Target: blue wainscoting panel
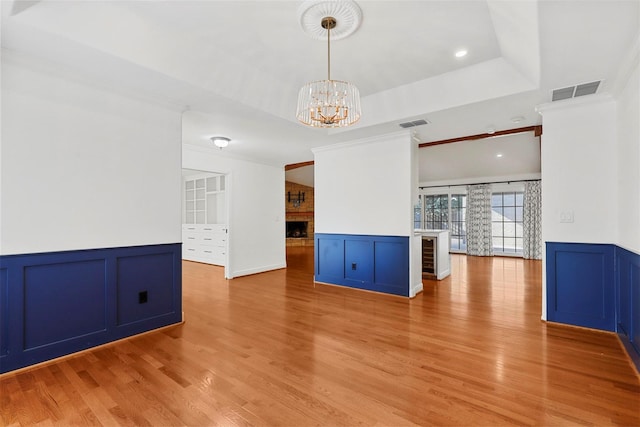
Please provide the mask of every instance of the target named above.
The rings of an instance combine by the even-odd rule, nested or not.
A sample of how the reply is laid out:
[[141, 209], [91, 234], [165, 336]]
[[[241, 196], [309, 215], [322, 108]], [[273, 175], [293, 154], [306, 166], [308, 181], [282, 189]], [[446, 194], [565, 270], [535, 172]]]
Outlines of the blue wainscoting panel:
[[616, 253], [616, 264], [618, 284], [617, 317], [617, 331], [631, 339], [633, 328], [632, 318], [633, 306], [633, 285], [635, 273], [633, 264], [623, 249], [619, 249]]
[[623, 248], [616, 247], [616, 261], [618, 292], [617, 309], [617, 332], [631, 358], [640, 373], [640, 255], [632, 252]]
[[[344, 239], [337, 235], [323, 235], [321, 239], [316, 233], [315, 252], [315, 271], [316, 279], [320, 281], [325, 281], [328, 283], [333, 283], [337, 280], [341, 280], [344, 276]], [[317, 278], [322, 276], [322, 280]]]
[[[181, 243], [18, 255], [0, 256], [0, 374], [159, 327], [179, 323], [182, 318], [181, 293]], [[146, 303], [139, 294], [146, 291]]]
[[615, 302], [614, 245], [598, 244], [566, 243], [547, 242], [546, 246], [547, 262], [547, 312], [549, 320], [564, 323], [605, 330], [614, 331], [616, 326]]
[[632, 292], [632, 328], [630, 332], [631, 340], [632, 344], [638, 353], [640, 355], [640, 256], [636, 255], [633, 270], [632, 268], [633, 273], [631, 278]]
[[118, 311], [117, 322], [119, 326], [151, 319], [161, 316], [170, 315], [175, 312], [173, 267], [174, 263], [172, 253], [164, 253], [138, 256], [121, 257], [117, 258], [117, 303]]
[[9, 332], [8, 328], [9, 320], [8, 297], [8, 270], [5, 268], [0, 268], [0, 360], [7, 355], [8, 348]]
[[349, 283], [348, 286], [367, 289], [369, 284], [373, 281], [373, 266], [374, 262], [373, 251], [373, 243], [371, 240], [359, 239], [351, 237], [346, 237], [344, 241], [345, 254], [343, 263], [344, 267], [344, 279]]
[[374, 245], [374, 287], [378, 290], [395, 294], [408, 296], [408, 289], [404, 288], [408, 280], [409, 262], [409, 246], [402, 241], [375, 241]]
[[99, 334], [106, 332], [106, 294], [105, 259], [70, 262], [58, 262], [53, 264], [25, 266], [24, 271], [24, 308], [23, 312], [24, 326], [24, 350], [29, 350], [71, 339], [83, 339], [92, 334]]
[[353, 235], [316, 233], [315, 238], [316, 255], [315, 260], [315, 281], [405, 296], [409, 296], [409, 237], [398, 236]]

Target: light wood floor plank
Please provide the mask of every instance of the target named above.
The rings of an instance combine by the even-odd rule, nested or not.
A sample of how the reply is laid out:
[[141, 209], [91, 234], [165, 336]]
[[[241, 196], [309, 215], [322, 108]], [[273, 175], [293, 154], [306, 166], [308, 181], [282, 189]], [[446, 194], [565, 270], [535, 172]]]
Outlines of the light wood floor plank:
[[313, 283], [313, 248], [289, 248], [287, 269], [225, 281], [222, 268], [189, 262], [183, 262], [183, 300], [186, 322], [182, 325], [133, 338], [37, 368], [0, 377], [0, 425], [152, 425], [297, 426], [520, 425], [617, 425], [640, 426], [640, 380], [614, 334], [540, 322], [541, 262], [518, 259], [452, 256], [452, 276], [442, 281], [424, 280], [424, 292], [412, 300]]

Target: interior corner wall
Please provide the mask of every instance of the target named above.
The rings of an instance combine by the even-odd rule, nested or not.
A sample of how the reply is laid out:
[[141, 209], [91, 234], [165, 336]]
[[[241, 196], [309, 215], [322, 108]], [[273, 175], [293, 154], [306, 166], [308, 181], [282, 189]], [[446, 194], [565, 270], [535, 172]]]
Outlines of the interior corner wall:
[[[572, 101], [545, 109], [543, 113], [542, 157], [541, 164], [542, 173], [543, 241], [586, 243], [615, 243], [617, 239], [618, 198], [616, 189], [617, 179], [616, 168], [617, 156], [616, 113], [615, 100], [594, 96], [591, 102], [586, 101], [574, 103]], [[572, 216], [571, 222], [561, 222], [561, 216]]]
[[122, 96], [104, 89], [73, 81], [60, 73], [43, 73], [37, 66], [22, 60], [12, 60], [12, 56], [3, 51], [2, 66], [1, 227], [0, 255], [172, 243], [180, 243], [180, 170], [181, 116], [179, 112]]
[[411, 196], [418, 181], [412, 170], [412, 142], [408, 132], [402, 132], [350, 143], [339, 144], [314, 150], [315, 165], [315, 233], [353, 234], [391, 236], [410, 236], [413, 230], [412, 213], [413, 200]]
[[619, 195], [618, 216], [617, 221], [619, 225], [617, 241], [620, 246], [640, 254], [640, 119], [640, 62], [636, 61], [636, 64], [625, 86], [617, 99], [617, 127], [619, 143], [617, 153], [618, 170], [617, 183]]
[[227, 187], [229, 207], [228, 225], [229, 229], [229, 263], [227, 267], [227, 277], [232, 278], [286, 267], [285, 222], [285, 176], [283, 168], [220, 156], [212, 149], [185, 145], [183, 149], [183, 168], [228, 174]]
[[[616, 113], [615, 102], [608, 98], [594, 95], [590, 98], [566, 101], [541, 107], [544, 131], [541, 138], [542, 228], [542, 242], [598, 243], [615, 243], [617, 236], [617, 214], [616, 167], [617, 157]], [[548, 277], [547, 249], [545, 244], [543, 252], [542, 320], [549, 319], [548, 309], [549, 287], [554, 278]], [[561, 217], [572, 217], [572, 222], [561, 222]]]
[[[410, 289], [409, 296], [414, 297], [423, 290], [422, 275], [422, 235], [414, 233], [410, 240], [410, 252], [411, 256], [410, 269]], [[411, 149], [412, 150], [411, 177], [411, 187], [412, 215], [411, 220], [413, 229], [414, 219], [414, 213], [415, 207], [419, 205], [419, 196], [420, 190], [418, 186], [419, 178], [419, 144], [413, 141]]]
[[179, 111], [120, 95], [99, 86], [81, 82], [77, 72], [39, 59], [3, 52], [2, 69], [1, 191], [0, 310], [0, 374], [151, 330], [179, 323], [182, 319], [182, 291], [180, 248], [181, 116]]

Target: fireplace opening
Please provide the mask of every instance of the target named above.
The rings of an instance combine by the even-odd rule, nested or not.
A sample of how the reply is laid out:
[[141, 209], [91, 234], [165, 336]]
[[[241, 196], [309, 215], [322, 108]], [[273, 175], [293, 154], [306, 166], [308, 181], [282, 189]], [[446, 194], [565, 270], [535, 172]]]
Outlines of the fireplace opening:
[[304, 238], [308, 237], [307, 229], [308, 223], [307, 221], [286, 221], [286, 238]]

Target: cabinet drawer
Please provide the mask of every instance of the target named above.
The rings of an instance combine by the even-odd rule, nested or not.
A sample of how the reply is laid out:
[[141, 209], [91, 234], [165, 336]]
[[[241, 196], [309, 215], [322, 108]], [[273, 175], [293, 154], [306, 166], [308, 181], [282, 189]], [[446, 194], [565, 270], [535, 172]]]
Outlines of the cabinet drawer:
[[225, 257], [224, 251], [220, 248], [220, 249], [213, 247], [209, 248], [187, 247], [183, 247], [183, 253], [182, 258], [187, 260], [206, 263], [220, 265], [224, 265]]
[[182, 238], [183, 244], [190, 243], [194, 243], [198, 242], [201, 238], [200, 233], [192, 232], [183, 232]]
[[182, 239], [183, 244], [192, 243], [197, 244], [217, 246], [225, 246], [226, 242], [226, 234], [217, 233], [213, 233], [195, 232], [187, 231], [189, 232], [183, 232]]
[[205, 256], [224, 256], [225, 252], [224, 253], [224, 248], [212, 246], [208, 247], [204, 246], [200, 248], [201, 253]]
[[201, 244], [208, 246], [224, 247], [226, 242], [227, 241], [219, 238], [220, 237], [214, 236], [203, 236], [201, 240], [200, 241]]

